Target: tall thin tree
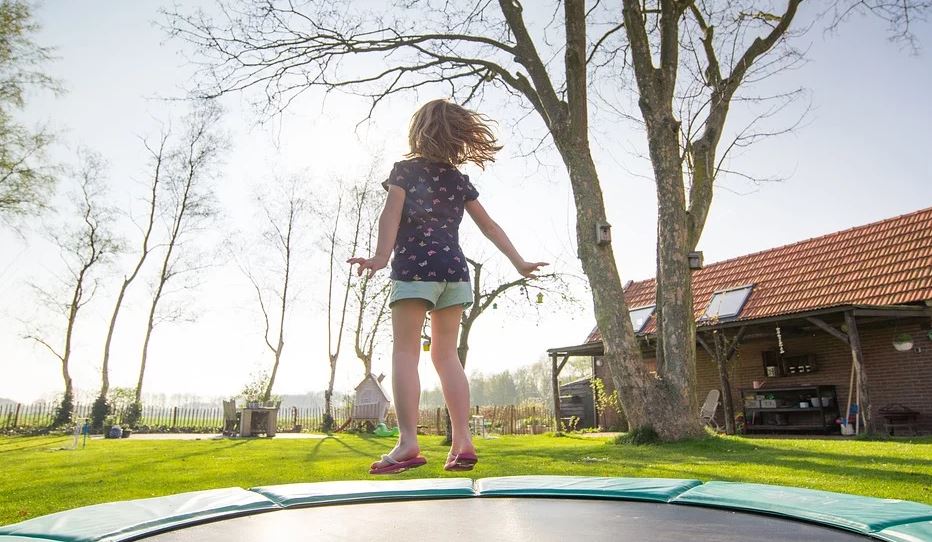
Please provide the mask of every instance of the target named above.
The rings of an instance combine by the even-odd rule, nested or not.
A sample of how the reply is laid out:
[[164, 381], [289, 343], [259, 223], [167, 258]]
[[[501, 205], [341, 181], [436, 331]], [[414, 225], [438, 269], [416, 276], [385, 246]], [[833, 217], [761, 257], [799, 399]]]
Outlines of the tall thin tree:
[[[274, 253], [275, 264], [272, 272], [276, 285], [270, 288], [263, 288], [261, 281], [252, 271], [246, 271], [255, 291], [264, 322], [263, 340], [273, 356], [273, 365], [263, 391], [262, 401], [270, 400], [285, 346], [286, 327], [289, 311], [289, 304], [293, 296], [291, 292], [299, 231], [303, 226], [309, 208], [307, 199], [300, 193], [298, 179], [293, 178], [281, 186], [282, 196], [280, 201], [263, 201], [263, 210], [267, 223], [267, 228], [263, 234], [265, 243]], [[277, 316], [277, 322], [273, 330], [271, 322], [272, 316]], [[273, 313], [273, 301], [278, 314]]]
[[[355, 254], [359, 244], [363, 218], [361, 205], [365, 202], [365, 197], [359, 197], [357, 188], [353, 193], [353, 200], [349, 205], [350, 211], [350, 228], [345, 240], [340, 224], [344, 209], [344, 197], [342, 193], [337, 197], [336, 211], [332, 218], [332, 226], [326, 235], [326, 242], [328, 246], [328, 288], [326, 313], [328, 358], [330, 371], [328, 385], [324, 395], [325, 407], [323, 429], [328, 432], [334, 428], [333, 405], [333, 392], [335, 384], [336, 370], [341, 348], [353, 278], [351, 267], [343, 265], [346, 258], [341, 256]], [[339, 278], [343, 296], [339, 309], [339, 323], [334, 326], [335, 318], [334, 279], [339, 276], [340, 268], [346, 269], [345, 279]], [[366, 186], [362, 190], [369, 190]]]
[[[151, 238], [158, 213], [158, 198], [161, 187], [163, 168], [166, 158], [166, 147], [169, 137], [168, 131], [160, 136], [157, 146], [150, 146], [147, 140], [143, 142], [150, 156], [152, 171], [148, 186], [148, 198], [146, 202], [147, 213], [145, 222], [140, 227], [141, 235], [140, 246], [136, 261], [129, 273], [124, 276], [112, 312], [104, 345], [101, 368], [101, 388], [92, 410], [93, 418], [92, 423], [96, 428], [102, 425], [104, 417], [111, 409], [107, 402], [110, 385], [109, 378], [109, 366], [112, 342], [116, 328], [117, 322], [127, 291], [139, 274], [144, 264], [154, 248]], [[131, 403], [127, 423], [132, 426], [136, 423], [139, 414]]]
[[216, 213], [210, 181], [214, 171], [226, 146], [226, 141], [219, 133], [219, 124], [222, 112], [216, 104], [204, 101], [189, 114], [184, 123], [183, 134], [175, 150], [171, 151], [172, 159], [165, 180], [167, 207], [165, 217], [168, 224], [161, 263], [149, 305], [140, 361], [140, 367], [135, 391], [136, 405], [141, 404], [143, 384], [153, 332], [159, 319], [159, 309], [167, 291], [168, 284], [194, 269], [186, 264], [183, 258], [187, 243], [205, 222]]
[[77, 321], [81, 309], [90, 302], [96, 292], [98, 279], [96, 273], [120, 249], [120, 245], [113, 233], [113, 212], [105, 203], [106, 192], [103, 182], [105, 165], [100, 155], [87, 151], [82, 151], [78, 173], [78, 195], [74, 198], [75, 210], [80, 218], [78, 225], [55, 230], [50, 236], [58, 247], [60, 256], [68, 273], [63, 280], [68, 301], [62, 301], [59, 294], [48, 289], [34, 287], [43, 304], [56, 310], [66, 319], [61, 349], [52, 346], [52, 340], [37, 330], [28, 332], [27, 337], [44, 347], [60, 361], [64, 387], [63, 395], [51, 425], [56, 426], [69, 422], [73, 413], [74, 399], [74, 388], [70, 370]]
[[[371, 375], [374, 350], [391, 314], [388, 305], [391, 283], [384, 274], [376, 274], [371, 276], [367, 274], [352, 283], [356, 313], [356, 320], [354, 328], [354, 347], [356, 355], [363, 365], [363, 376]], [[352, 191], [355, 202], [354, 208], [362, 215], [362, 247], [365, 253], [370, 254], [374, 252], [378, 236], [378, 220], [382, 199], [375, 196], [368, 183], [355, 187]]]

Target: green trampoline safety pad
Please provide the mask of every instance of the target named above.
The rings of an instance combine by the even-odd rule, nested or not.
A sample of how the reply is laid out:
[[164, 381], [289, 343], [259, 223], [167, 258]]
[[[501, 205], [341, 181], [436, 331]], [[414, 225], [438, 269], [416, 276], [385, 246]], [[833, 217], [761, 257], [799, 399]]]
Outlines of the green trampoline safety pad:
[[475, 496], [472, 480], [467, 478], [447, 478], [442, 479], [376, 480], [337, 481], [327, 482], [288, 484], [272, 486], [255, 487], [250, 489], [283, 507], [299, 506], [354, 501], [469, 497]]
[[[723, 482], [713, 481], [694, 487], [672, 500], [673, 504], [693, 504], [772, 514], [841, 528], [881, 538], [877, 534], [895, 527], [932, 520], [932, 506], [894, 499], [884, 499], [799, 488], [760, 484]], [[901, 539], [913, 542], [930, 538]]]
[[873, 533], [872, 536], [890, 542], [925, 542], [932, 541], [932, 521], [919, 521], [886, 528], [877, 533]]
[[175, 526], [189, 524], [205, 520], [279, 508], [276, 504], [260, 494], [239, 488], [226, 488], [191, 492], [153, 498], [106, 503], [73, 509], [36, 518], [15, 524], [0, 526], [0, 541], [7, 542], [2, 536], [15, 536], [14, 540], [29, 539], [33, 542], [48, 540], [63, 542], [109, 542], [122, 540], [164, 530]]
[[656, 478], [620, 478], [598, 477], [556, 476], [513, 476], [480, 479], [476, 483], [476, 491], [479, 496], [548, 496], [571, 497], [606, 498], [655, 502], [667, 502], [686, 491], [701, 484], [699, 480]]

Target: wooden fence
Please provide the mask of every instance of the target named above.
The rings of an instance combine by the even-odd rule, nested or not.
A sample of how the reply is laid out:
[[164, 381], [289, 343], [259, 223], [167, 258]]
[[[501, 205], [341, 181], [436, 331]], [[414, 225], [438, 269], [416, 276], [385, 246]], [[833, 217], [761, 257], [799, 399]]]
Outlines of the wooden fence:
[[[536, 434], [552, 430], [552, 410], [542, 405], [479, 405], [472, 407], [471, 416], [482, 416], [475, 419], [474, 423], [483, 423], [489, 432], [501, 434]], [[223, 424], [222, 407], [154, 407], [144, 406], [138, 425], [137, 432], [219, 432]], [[47, 427], [53, 421], [57, 403], [35, 403], [30, 405], [16, 404], [0, 405], [0, 431], [12, 431]], [[323, 422], [324, 412], [322, 407], [284, 407], [278, 413], [278, 432], [290, 432], [300, 425], [302, 431], [316, 432], [320, 430]], [[419, 410], [418, 431], [425, 434], [442, 434], [445, 427], [445, 415], [442, 407]], [[333, 410], [336, 427], [342, 426], [349, 418], [352, 408], [345, 406]], [[90, 417], [91, 404], [76, 404], [74, 411], [73, 420], [82, 420]], [[396, 425], [395, 409], [390, 409], [385, 423], [390, 426]], [[116, 424], [123, 423], [125, 410], [115, 413]]]

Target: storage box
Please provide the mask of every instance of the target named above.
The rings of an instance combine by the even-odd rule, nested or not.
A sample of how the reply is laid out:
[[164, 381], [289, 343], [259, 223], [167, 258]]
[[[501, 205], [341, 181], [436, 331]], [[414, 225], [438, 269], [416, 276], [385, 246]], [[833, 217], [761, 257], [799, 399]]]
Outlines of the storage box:
[[761, 408], [776, 408], [777, 406], [777, 401], [774, 399], [765, 399], [760, 401], [761, 404]]
[[761, 401], [756, 399], [745, 399], [745, 407], [748, 408], [760, 408], [761, 404]]

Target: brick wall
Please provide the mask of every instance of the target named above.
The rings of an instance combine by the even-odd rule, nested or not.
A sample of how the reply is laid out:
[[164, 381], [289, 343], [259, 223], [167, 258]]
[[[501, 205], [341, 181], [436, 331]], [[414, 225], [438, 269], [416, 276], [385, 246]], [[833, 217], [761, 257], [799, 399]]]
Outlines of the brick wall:
[[[916, 323], [896, 326], [890, 325], [861, 331], [862, 341], [862, 348], [873, 413], [878, 422], [878, 429], [882, 429], [882, 418], [876, 413], [879, 408], [890, 403], [899, 403], [920, 413], [919, 423], [921, 428], [927, 431], [932, 431], [932, 340], [928, 339], [929, 327]], [[896, 352], [892, 346], [892, 339], [897, 333], [908, 332], [913, 336], [914, 349], [908, 352]]]
[[[928, 336], [928, 324], [902, 321], [888, 322], [871, 325], [858, 324], [873, 415], [878, 430], [882, 430], [883, 421], [877, 412], [882, 406], [892, 403], [899, 403], [920, 413], [919, 429], [932, 432], [932, 341]], [[840, 411], [843, 415], [848, 398], [852, 362], [850, 349], [838, 339], [819, 330], [801, 335], [783, 335], [785, 355], [814, 354], [818, 369], [812, 373], [771, 378], [766, 377], [761, 352], [778, 349], [775, 328], [774, 332], [773, 336], [744, 341], [732, 363], [737, 363], [730, 372], [736, 412], [742, 412], [741, 389], [750, 389], [754, 380], [764, 381], [764, 387], [790, 387], [808, 385], [835, 385]], [[712, 388], [719, 389], [718, 372], [713, 360], [703, 348], [697, 347], [697, 396], [700, 404]], [[892, 340], [895, 335], [903, 332], [912, 333], [914, 345], [913, 351], [902, 353], [893, 350]], [[607, 366], [596, 367], [596, 376], [604, 379], [610, 394], [614, 388], [608, 375]], [[618, 422], [615, 417], [607, 416], [601, 420], [603, 427]], [[719, 408], [718, 421], [723, 424], [723, 415]]]
[[[882, 421], [877, 412], [884, 405], [896, 402], [920, 412], [920, 429], [932, 432], [932, 343], [918, 323], [902, 323], [898, 325], [889, 322], [872, 326], [858, 325], [873, 416], [878, 430], [882, 430]], [[736, 412], [740, 412], [742, 407], [740, 388], [751, 388], [754, 380], [765, 381], [764, 387], [790, 387], [802, 385], [832, 385], [836, 387], [840, 411], [843, 415], [848, 398], [852, 359], [849, 348], [838, 339], [820, 331], [801, 336], [783, 336], [785, 355], [802, 354], [815, 354], [818, 370], [807, 374], [766, 379], [761, 352], [778, 348], [776, 334], [770, 339], [759, 339], [745, 342], [739, 350], [731, 380]], [[697, 390], [700, 403], [711, 389], [719, 387], [718, 371], [712, 359], [701, 347], [697, 352]], [[914, 340], [914, 351], [903, 353], [895, 351], [892, 345], [892, 336], [902, 332], [912, 333]], [[718, 418], [721, 424], [723, 418], [719, 411]]]

